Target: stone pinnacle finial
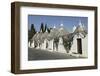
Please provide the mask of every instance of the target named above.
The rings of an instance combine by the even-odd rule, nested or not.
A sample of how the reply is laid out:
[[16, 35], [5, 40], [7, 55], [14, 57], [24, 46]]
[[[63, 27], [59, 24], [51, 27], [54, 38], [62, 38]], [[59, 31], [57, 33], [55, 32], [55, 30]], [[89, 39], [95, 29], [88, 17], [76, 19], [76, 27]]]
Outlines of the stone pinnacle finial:
[[56, 28], [55, 24], [53, 28]]
[[60, 26], [62, 27], [63, 26], [62, 22]]
[[80, 19], [79, 24], [79, 26], [82, 26], [82, 23]]
[[73, 33], [76, 29], [76, 26], [74, 24], [73, 31]]
[[63, 27], [64, 26], [62, 20], [60, 26]]

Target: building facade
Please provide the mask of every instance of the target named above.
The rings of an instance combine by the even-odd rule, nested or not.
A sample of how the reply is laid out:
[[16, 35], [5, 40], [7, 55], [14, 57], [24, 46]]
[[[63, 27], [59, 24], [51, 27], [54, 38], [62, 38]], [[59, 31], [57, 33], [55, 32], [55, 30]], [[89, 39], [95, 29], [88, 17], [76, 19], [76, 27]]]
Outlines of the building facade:
[[[70, 33], [64, 29], [64, 25], [62, 24], [60, 24], [60, 28], [56, 28], [55, 26], [50, 30], [50, 34], [47, 30], [43, 33], [42, 31], [36, 33], [31, 40], [30, 42], [29, 40], [29, 47], [32, 48], [40, 49], [49, 51], [53, 52], [56, 51], [54, 52], [66, 53], [75, 55], [79, 54], [85, 57], [87, 57], [88, 43], [87, 44], [88, 40], [88, 36], [87, 31], [84, 27], [84, 26], [80, 21], [78, 26], [74, 26], [73, 28], [73, 32], [71, 33]], [[70, 42], [69, 43], [71, 43], [70, 48], [67, 49], [67, 46], [69, 46], [68, 42], [67, 41], [71, 39], [69, 38], [73, 38], [74, 39]], [[68, 45], [63, 45], [67, 43]], [[65, 39], [66, 41], [63, 40]]]

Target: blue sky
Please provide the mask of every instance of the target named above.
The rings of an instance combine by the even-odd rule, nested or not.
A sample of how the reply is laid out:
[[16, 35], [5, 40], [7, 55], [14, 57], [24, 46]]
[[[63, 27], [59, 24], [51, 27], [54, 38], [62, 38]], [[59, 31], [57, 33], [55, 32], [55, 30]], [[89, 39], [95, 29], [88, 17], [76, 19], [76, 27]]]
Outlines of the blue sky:
[[42, 21], [44, 24], [47, 24], [47, 26], [53, 28], [54, 24], [56, 27], [60, 27], [60, 24], [63, 23], [64, 27], [67, 31], [72, 32], [73, 27], [74, 25], [77, 26], [81, 20], [82, 24], [84, 24], [85, 27], [88, 28], [88, 17], [82, 17], [68, 16], [52, 16], [48, 15], [50, 16], [42, 15], [28, 15], [28, 29], [30, 29], [32, 23], [33, 25], [34, 23], [34, 26], [37, 32], [38, 30], [39, 32]]

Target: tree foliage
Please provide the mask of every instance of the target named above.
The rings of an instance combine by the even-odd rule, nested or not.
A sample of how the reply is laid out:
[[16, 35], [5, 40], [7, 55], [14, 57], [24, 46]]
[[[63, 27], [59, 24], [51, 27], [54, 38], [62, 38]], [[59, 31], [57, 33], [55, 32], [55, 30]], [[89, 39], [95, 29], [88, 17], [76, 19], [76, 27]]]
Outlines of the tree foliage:
[[44, 23], [41, 23], [40, 31], [42, 31], [44, 33], [45, 32]]
[[73, 36], [68, 36], [68, 38], [67, 39], [63, 38], [63, 44], [65, 48], [67, 53], [69, 53], [69, 51], [71, 48], [73, 41]]
[[35, 27], [34, 29], [34, 24], [31, 24], [31, 28], [32, 29], [28, 30], [28, 41], [32, 39], [32, 38], [36, 32]]
[[45, 24], [45, 28], [44, 30], [46, 33], [47, 28], [47, 24]]

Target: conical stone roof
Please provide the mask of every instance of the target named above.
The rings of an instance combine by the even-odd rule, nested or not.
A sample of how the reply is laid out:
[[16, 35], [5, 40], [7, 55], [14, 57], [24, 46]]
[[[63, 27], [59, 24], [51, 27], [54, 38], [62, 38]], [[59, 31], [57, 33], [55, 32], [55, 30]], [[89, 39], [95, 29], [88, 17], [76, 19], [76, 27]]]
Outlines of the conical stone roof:
[[63, 24], [61, 24], [59, 29], [58, 30], [58, 37], [66, 36], [70, 33], [65, 29], [64, 30]]
[[77, 33], [85, 31], [84, 25], [80, 22], [82, 21], [80, 21], [78, 26], [76, 28], [74, 32]]
[[80, 21], [79, 25], [78, 25], [73, 33], [74, 35], [77, 34], [81, 33], [84, 37], [86, 36], [87, 32], [87, 31], [82, 23]]

